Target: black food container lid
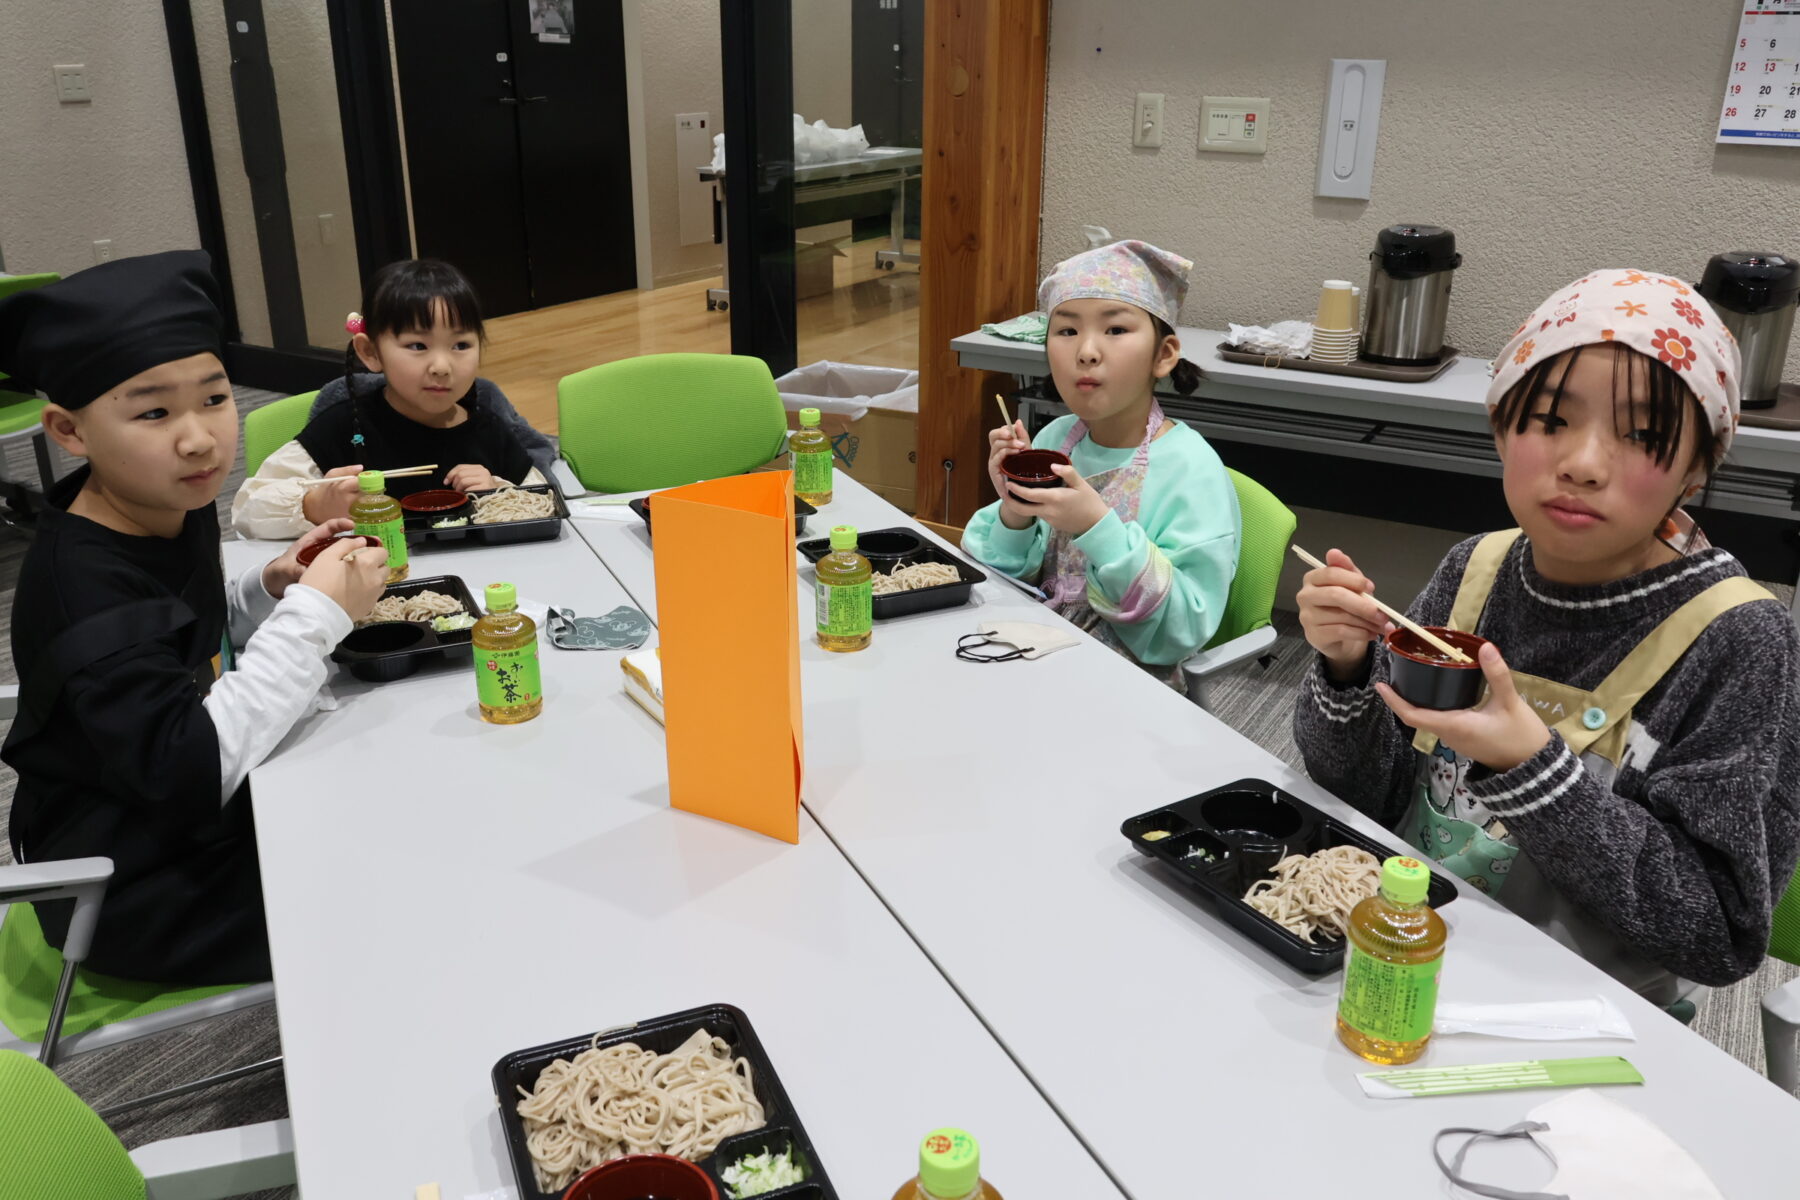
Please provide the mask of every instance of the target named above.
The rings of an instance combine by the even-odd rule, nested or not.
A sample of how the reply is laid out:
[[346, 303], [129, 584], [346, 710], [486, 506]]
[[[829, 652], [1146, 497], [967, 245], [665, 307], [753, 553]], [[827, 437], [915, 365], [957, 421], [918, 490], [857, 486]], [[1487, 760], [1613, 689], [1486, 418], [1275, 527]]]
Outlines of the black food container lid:
[[1461, 265], [1462, 257], [1456, 250], [1455, 233], [1442, 227], [1416, 224], [1398, 224], [1383, 229], [1379, 234], [1373, 255], [1387, 274], [1398, 279], [1411, 279], [1442, 271], [1455, 269]]
[[1709, 260], [1698, 288], [1702, 296], [1719, 308], [1746, 315], [1770, 312], [1796, 304], [1800, 299], [1800, 260], [1779, 253], [1751, 251], [1733, 251], [1714, 256]]

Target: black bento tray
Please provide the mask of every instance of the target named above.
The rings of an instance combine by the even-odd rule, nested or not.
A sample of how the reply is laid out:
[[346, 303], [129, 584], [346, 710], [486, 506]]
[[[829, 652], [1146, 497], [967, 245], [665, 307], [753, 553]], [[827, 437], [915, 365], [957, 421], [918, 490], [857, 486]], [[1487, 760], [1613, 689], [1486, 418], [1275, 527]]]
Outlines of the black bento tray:
[[[463, 515], [471, 517], [470, 524], [442, 529], [432, 528], [433, 521], [445, 519], [442, 514], [406, 514], [405, 529], [408, 543], [466, 541], [481, 545], [501, 545], [553, 539], [559, 536], [562, 523], [570, 517], [564, 497], [553, 483], [522, 485], [520, 490], [551, 495], [555, 508], [552, 516], [497, 524], [477, 525], [472, 522], [473, 503]], [[503, 489], [490, 489], [468, 493], [472, 500]]]
[[[332, 660], [344, 666], [356, 677], [375, 682], [393, 681], [411, 674], [427, 659], [469, 649], [472, 639], [471, 629], [438, 633], [426, 622], [385, 622], [381, 625], [399, 625], [411, 630], [422, 630], [423, 635], [413, 644], [401, 649], [376, 652], [359, 652], [340, 643], [331, 656]], [[479, 618], [483, 613], [460, 576], [412, 578], [385, 587], [381, 596], [410, 596], [427, 590], [449, 595], [458, 600], [470, 615]], [[364, 629], [381, 628], [377, 624]]]
[[[796, 496], [794, 500], [795, 522], [795, 533], [797, 538], [805, 533], [808, 518], [816, 514], [818, 510], [812, 505]], [[652, 534], [649, 497], [640, 497], [629, 501], [628, 506], [644, 523], [647, 536]]]
[[[1127, 819], [1119, 829], [1137, 850], [1167, 865], [1185, 884], [1213, 901], [1220, 916], [1281, 960], [1307, 974], [1325, 974], [1339, 967], [1345, 955], [1346, 939], [1323, 936], [1311, 944], [1247, 904], [1242, 898], [1253, 882], [1270, 876], [1273, 863], [1286, 854], [1308, 854], [1346, 843], [1366, 851], [1381, 861], [1411, 851], [1397, 850], [1363, 834], [1308, 803], [1261, 779], [1244, 779]], [[1427, 900], [1435, 909], [1456, 899], [1459, 890], [1448, 878], [1433, 870]], [[1216, 856], [1213, 862], [1185, 856], [1198, 847]], [[1145, 842], [1143, 833], [1168, 830], [1167, 838]]]
[[[673, 1052], [699, 1028], [729, 1043], [735, 1056], [749, 1061], [754, 1091], [765, 1112], [765, 1127], [725, 1138], [715, 1152], [698, 1163], [716, 1182], [722, 1198], [730, 1194], [721, 1176], [725, 1169], [747, 1155], [793, 1148], [795, 1161], [805, 1164], [806, 1180], [761, 1194], [771, 1200], [837, 1200], [837, 1195], [812, 1144], [746, 1015], [733, 1005], [715, 1004], [607, 1030], [598, 1035], [597, 1045], [602, 1048], [629, 1042], [657, 1054]], [[520, 1087], [529, 1094], [542, 1070], [557, 1058], [571, 1059], [594, 1043], [593, 1035], [583, 1035], [506, 1054], [492, 1068], [492, 1081], [520, 1200], [555, 1200], [561, 1194], [539, 1191], [527, 1147], [524, 1120], [516, 1113]]]
[[[987, 579], [985, 573], [911, 529], [902, 526], [885, 529], [858, 531], [861, 536], [889, 533], [905, 534], [917, 538], [921, 545], [919, 551], [875, 565], [878, 573], [884, 565], [894, 569], [921, 563], [940, 563], [954, 567], [960, 576], [957, 582], [872, 597], [872, 616], [877, 621], [962, 605], [969, 601], [973, 586]], [[831, 552], [829, 538], [798, 542], [795, 549], [811, 562], [816, 563]]]

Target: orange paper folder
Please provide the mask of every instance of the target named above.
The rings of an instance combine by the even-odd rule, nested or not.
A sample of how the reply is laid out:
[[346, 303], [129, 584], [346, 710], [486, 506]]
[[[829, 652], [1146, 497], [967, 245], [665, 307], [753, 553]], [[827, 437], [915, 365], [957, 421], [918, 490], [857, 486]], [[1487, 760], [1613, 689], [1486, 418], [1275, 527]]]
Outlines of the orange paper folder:
[[803, 760], [793, 490], [792, 472], [761, 472], [692, 484], [652, 495], [653, 541], [671, 803], [675, 806], [796, 844]]

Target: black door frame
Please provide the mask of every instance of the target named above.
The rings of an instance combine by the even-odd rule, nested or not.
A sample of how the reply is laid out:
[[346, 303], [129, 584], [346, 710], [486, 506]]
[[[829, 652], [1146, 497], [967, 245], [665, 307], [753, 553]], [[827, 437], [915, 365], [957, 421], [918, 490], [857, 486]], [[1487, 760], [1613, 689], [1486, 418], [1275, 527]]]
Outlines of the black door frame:
[[725, 180], [732, 353], [762, 358], [777, 377], [795, 368], [797, 356], [795, 300], [791, 0], [720, 0], [726, 175]]
[[[328, 0], [359, 268], [363, 279], [384, 263], [412, 255], [403, 183], [399, 175], [399, 149], [383, 6], [348, 0]], [[220, 290], [224, 321], [225, 367], [237, 384], [291, 393], [313, 390], [343, 371], [341, 351], [308, 345], [279, 349], [245, 342], [234, 287], [190, 0], [162, 0], [200, 247], [210, 255]], [[266, 223], [257, 229], [259, 244], [266, 235], [293, 255], [291, 221], [274, 230]], [[255, 131], [279, 147], [280, 128]]]

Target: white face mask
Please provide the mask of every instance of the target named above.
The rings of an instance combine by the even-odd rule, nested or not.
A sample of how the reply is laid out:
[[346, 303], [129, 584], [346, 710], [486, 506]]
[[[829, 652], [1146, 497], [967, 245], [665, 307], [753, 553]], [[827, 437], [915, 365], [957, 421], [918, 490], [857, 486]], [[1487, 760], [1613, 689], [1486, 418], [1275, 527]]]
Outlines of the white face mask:
[[981, 622], [978, 634], [965, 636], [958, 641], [957, 656], [969, 661], [1007, 661], [1018, 658], [1036, 659], [1057, 650], [1078, 644], [1079, 638], [1071, 631], [1032, 622], [1014, 621]]
[[[1643, 1200], [1723, 1200], [1722, 1195], [1694, 1160], [1655, 1123], [1593, 1090], [1584, 1088], [1532, 1109], [1527, 1120], [1502, 1131], [1461, 1128], [1441, 1130], [1434, 1141], [1433, 1154], [1445, 1175], [1466, 1192], [1496, 1200], [1611, 1200], [1627, 1196]], [[1534, 1143], [1556, 1166], [1556, 1174], [1543, 1191], [1524, 1192], [1473, 1182], [1462, 1176], [1463, 1161], [1476, 1140], [1520, 1138]], [[1471, 1135], [1447, 1164], [1437, 1145], [1452, 1133]]]

